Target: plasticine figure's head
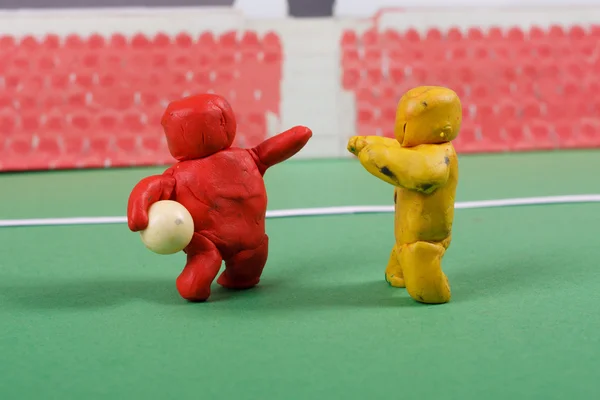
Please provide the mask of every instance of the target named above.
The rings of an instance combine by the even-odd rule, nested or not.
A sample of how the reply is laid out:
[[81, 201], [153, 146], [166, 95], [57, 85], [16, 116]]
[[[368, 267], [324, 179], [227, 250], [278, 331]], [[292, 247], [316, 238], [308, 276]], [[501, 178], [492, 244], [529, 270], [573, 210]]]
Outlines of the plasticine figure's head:
[[452, 141], [457, 137], [462, 123], [462, 108], [460, 100], [457, 94], [448, 88], [433, 86], [423, 86], [414, 88], [405, 93], [398, 105], [394, 132], [397, 140], [404, 147], [411, 147], [423, 144], [438, 144]]
[[223, 97], [213, 94], [200, 94], [174, 101], [169, 104], [161, 119], [161, 124], [164, 130], [171, 155], [179, 161], [202, 158], [228, 148], [232, 145], [236, 132], [236, 121], [232, 108]]

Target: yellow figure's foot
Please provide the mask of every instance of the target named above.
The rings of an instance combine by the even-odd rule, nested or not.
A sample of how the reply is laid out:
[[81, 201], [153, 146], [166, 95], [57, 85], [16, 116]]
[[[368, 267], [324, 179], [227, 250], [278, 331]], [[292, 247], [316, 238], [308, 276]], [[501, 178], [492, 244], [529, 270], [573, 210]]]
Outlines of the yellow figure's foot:
[[425, 242], [417, 242], [403, 247], [399, 255], [399, 259], [402, 266], [403, 274], [407, 290], [410, 296], [415, 300], [422, 303], [431, 304], [438, 304], [450, 302], [451, 292], [449, 282], [447, 276], [442, 272], [441, 265], [441, 261], [445, 251], [444, 245], [440, 244]]
[[385, 279], [391, 286], [399, 288], [405, 288], [405, 282], [401, 266], [399, 260], [397, 251], [395, 245], [391, 252], [385, 274]]
[[388, 275], [386, 272], [385, 279], [386, 281], [390, 286], [398, 288], [404, 288], [406, 287], [405, 283], [404, 278], [399, 277], [392, 275]]

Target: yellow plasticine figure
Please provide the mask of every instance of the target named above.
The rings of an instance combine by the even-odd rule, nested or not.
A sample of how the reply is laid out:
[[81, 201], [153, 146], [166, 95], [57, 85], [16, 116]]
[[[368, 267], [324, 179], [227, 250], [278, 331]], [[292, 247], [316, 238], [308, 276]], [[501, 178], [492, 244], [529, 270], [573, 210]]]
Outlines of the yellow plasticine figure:
[[448, 88], [433, 86], [423, 86], [412, 89], [405, 93], [398, 104], [394, 132], [396, 139], [373, 136], [353, 136], [348, 143], [348, 150], [357, 156], [360, 162], [369, 173], [394, 186], [395, 218], [395, 241], [385, 273], [387, 282], [394, 287], [405, 287], [412, 298], [419, 302], [431, 304], [447, 303], [451, 296], [449, 281], [441, 268], [441, 260], [451, 241], [455, 196], [458, 178], [458, 160], [451, 141], [457, 137], [462, 121], [462, 108], [460, 100], [456, 93]]

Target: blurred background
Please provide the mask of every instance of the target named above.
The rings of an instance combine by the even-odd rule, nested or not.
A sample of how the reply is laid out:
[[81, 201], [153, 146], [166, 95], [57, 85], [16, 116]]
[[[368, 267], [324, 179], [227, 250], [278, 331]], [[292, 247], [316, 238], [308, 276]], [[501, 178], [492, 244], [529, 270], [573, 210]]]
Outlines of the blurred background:
[[95, 0], [0, 0], [0, 171], [10, 171], [162, 165], [172, 163], [158, 121], [168, 101], [199, 92], [216, 92], [228, 98], [238, 117], [237, 146], [253, 146], [268, 137], [299, 123], [313, 128], [314, 137], [298, 158], [348, 157], [345, 147], [348, 137], [355, 134], [391, 136], [396, 105], [403, 92], [417, 85], [446, 85], [459, 93], [464, 103], [464, 125], [455, 147], [461, 153], [476, 153], [594, 148], [600, 146], [600, 81], [600, 0], [584, 0], [574, 3], [563, 0], [529, 1], [485, 0]]

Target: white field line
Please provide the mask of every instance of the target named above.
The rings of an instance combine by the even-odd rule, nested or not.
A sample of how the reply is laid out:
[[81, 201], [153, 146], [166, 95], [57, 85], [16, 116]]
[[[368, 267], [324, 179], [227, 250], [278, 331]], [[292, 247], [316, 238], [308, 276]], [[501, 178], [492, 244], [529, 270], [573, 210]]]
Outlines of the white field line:
[[[600, 194], [591, 194], [587, 195], [575, 195], [553, 196], [520, 198], [458, 202], [454, 205], [456, 209], [469, 209], [534, 205], [564, 204], [579, 203], [589, 203], [600, 202]], [[394, 206], [344, 206], [340, 207], [331, 207], [309, 208], [267, 211], [267, 218], [281, 218], [315, 216], [322, 216], [377, 213], [390, 213], [394, 212]], [[84, 217], [62, 218], [15, 219], [0, 220], [0, 227], [44, 226], [77, 225], [120, 224], [127, 222], [126, 217]]]

